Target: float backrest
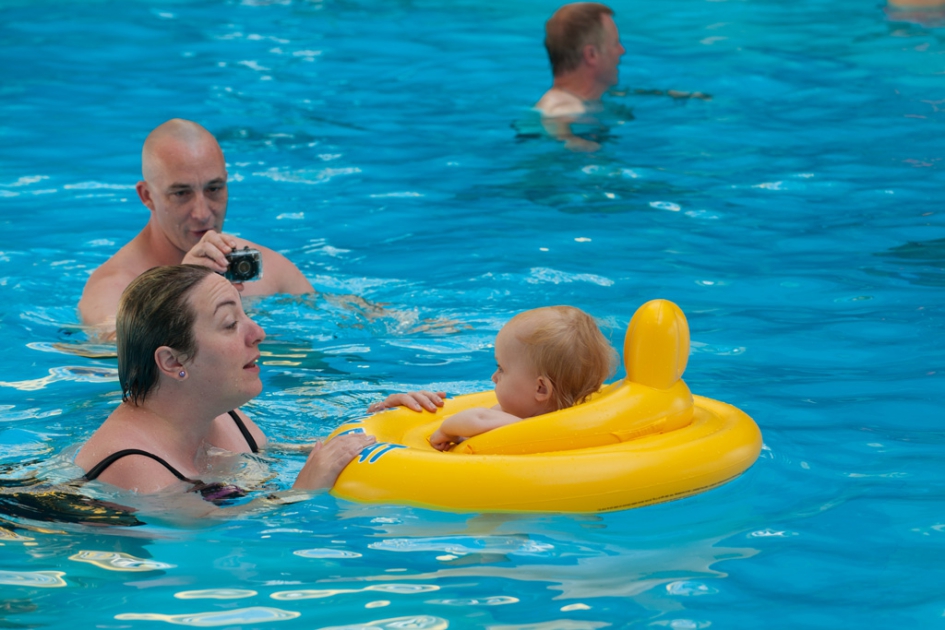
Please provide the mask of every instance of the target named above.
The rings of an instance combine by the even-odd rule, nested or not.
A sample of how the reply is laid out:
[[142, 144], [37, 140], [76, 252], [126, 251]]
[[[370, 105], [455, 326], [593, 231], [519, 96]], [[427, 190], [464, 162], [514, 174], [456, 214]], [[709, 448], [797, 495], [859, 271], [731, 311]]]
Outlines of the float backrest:
[[628, 327], [623, 350], [624, 363], [628, 381], [639, 383], [657, 389], [669, 389], [682, 377], [687, 365], [690, 349], [690, 336], [688, 323], [681, 309], [671, 301], [659, 299], [647, 302], [636, 311]]
[[480, 434], [457, 445], [452, 452], [471, 454], [531, 454], [589, 448], [628, 441], [675, 430], [691, 423], [693, 415], [693, 396], [681, 378], [687, 365], [690, 346], [688, 322], [679, 307], [667, 300], [653, 300], [640, 307], [630, 322], [624, 345], [624, 356], [627, 378], [605, 387], [585, 403], [547, 414], [530, 418]]

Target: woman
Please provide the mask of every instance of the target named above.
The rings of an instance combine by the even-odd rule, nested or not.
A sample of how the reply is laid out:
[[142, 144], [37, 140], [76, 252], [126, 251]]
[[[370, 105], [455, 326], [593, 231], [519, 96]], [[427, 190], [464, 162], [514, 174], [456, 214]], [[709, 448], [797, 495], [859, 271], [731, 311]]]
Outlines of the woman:
[[[143, 495], [171, 489], [176, 485], [212, 500], [240, 491], [234, 486], [202, 484], [198, 479], [208, 474], [215, 448], [236, 453], [257, 452], [268, 440], [258, 426], [237, 408], [261, 393], [258, 344], [266, 337], [262, 329], [244, 313], [237, 289], [228, 281], [206, 267], [191, 265], [152, 268], [133, 281], [122, 294], [116, 322], [119, 378], [123, 393], [122, 402], [83, 446], [74, 459], [90, 480], [96, 479]], [[313, 449], [292, 488], [310, 490], [330, 487], [347, 463], [374, 440], [369, 436], [349, 433]]]

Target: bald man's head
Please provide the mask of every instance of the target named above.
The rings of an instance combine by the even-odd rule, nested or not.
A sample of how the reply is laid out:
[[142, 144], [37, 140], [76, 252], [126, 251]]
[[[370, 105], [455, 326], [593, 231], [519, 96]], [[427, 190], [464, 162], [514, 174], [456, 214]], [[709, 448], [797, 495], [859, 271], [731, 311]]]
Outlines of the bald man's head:
[[182, 257], [209, 231], [222, 232], [228, 199], [226, 165], [222, 151], [214, 136], [197, 123], [180, 119], [171, 119], [153, 130], [146, 139], [142, 152], [142, 169], [143, 179], [135, 186], [142, 201], [152, 212], [153, 234], [160, 234], [177, 249]]
[[163, 165], [170, 159], [175, 159], [183, 151], [193, 154], [198, 152], [219, 154], [219, 159], [223, 159], [222, 151], [214, 136], [198, 123], [182, 119], [172, 119], [156, 127], [148, 136], [145, 141], [142, 152], [142, 174], [145, 181], [152, 182], [159, 173]]

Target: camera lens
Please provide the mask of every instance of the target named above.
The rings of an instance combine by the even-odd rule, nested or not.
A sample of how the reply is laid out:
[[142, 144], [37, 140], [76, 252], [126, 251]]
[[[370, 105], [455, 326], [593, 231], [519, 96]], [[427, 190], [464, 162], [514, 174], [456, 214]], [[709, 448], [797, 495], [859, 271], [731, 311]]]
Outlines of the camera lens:
[[250, 261], [244, 260], [237, 263], [236, 270], [240, 275], [245, 276], [251, 273], [252, 267]]

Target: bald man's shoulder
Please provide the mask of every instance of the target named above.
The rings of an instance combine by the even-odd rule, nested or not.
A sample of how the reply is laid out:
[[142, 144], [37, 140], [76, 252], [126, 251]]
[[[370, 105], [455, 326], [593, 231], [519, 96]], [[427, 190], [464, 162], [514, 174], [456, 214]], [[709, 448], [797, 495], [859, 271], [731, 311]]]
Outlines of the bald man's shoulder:
[[298, 268], [298, 267], [282, 254], [266, 247], [236, 236], [240, 248], [246, 247], [259, 250], [262, 258], [263, 266], [263, 276], [261, 280], [244, 284], [243, 295], [268, 295], [277, 293], [302, 294], [314, 292], [314, 287]]
[[80, 317], [83, 324], [95, 326], [113, 325], [122, 292], [137, 276], [155, 265], [139, 254], [140, 244], [134, 240], [124, 246], [90, 275], [83, 290], [78, 306]]

